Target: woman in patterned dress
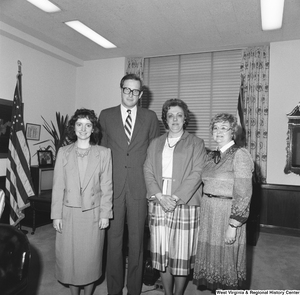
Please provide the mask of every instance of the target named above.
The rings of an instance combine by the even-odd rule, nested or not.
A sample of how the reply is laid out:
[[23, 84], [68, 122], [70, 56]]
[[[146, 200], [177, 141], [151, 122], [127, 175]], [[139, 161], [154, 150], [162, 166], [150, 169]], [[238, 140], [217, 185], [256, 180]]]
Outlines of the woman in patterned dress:
[[238, 147], [233, 140], [237, 126], [237, 121], [235, 117], [229, 114], [223, 113], [213, 117], [211, 121], [211, 129], [213, 138], [217, 144], [218, 150], [209, 153], [202, 177], [204, 185], [201, 201], [200, 220], [200, 227], [195, 266], [193, 275], [195, 284], [199, 286], [204, 285], [209, 289], [213, 290], [220, 289], [238, 289], [246, 278], [246, 223], [249, 213], [250, 202], [252, 194], [252, 174], [254, 166], [252, 159], [248, 151], [244, 148]]
[[144, 166], [144, 172], [147, 190], [147, 197], [149, 201], [149, 222], [151, 241], [150, 249], [153, 267], [159, 270], [166, 295], [171, 295], [175, 286], [175, 295], [183, 294], [187, 277], [194, 264], [199, 223], [200, 198], [202, 194], [201, 180], [202, 168], [206, 159], [206, 152], [203, 140], [189, 133], [185, 129], [189, 121], [189, 113], [187, 105], [180, 99], [172, 99], [165, 102], [162, 109], [162, 120], [168, 132], [152, 141], [148, 149], [147, 156]]
[[55, 165], [52, 195], [51, 216], [56, 233], [56, 242], [55, 246], [56, 260], [55, 276], [57, 280], [69, 286], [72, 295], [79, 295], [82, 287], [85, 295], [91, 295], [94, 288], [94, 282], [102, 276], [102, 259], [105, 233], [104, 229], [108, 227], [110, 218], [112, 218], [112, 174], [111, 153], [110, 149], [97, 145], [100, 138], [100, 127], [94, 111], [86, 109], [78, 109], [68, 123], [68, 137], [72, 143], [59, 149]]

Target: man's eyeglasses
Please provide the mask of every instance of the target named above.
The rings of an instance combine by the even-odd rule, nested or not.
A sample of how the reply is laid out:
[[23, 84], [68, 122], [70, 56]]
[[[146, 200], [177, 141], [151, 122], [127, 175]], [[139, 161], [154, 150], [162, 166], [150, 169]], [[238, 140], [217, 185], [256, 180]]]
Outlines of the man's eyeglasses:
[[123, 87], [122, 90], [124, 94], [126, 94], [130, 95], [131, 92], [134, 96], [139, 96], [141, 92], [140, 90], [136, 89], [131, 89], [127, 87]]
[[213, 132], [214, 133], [215, 133], [219, 131], [221, 133], [225, 133], [229, 131], [230, 130], [232, 129], [229, 127], [223, 126], [219, 127], [215, 126], [215, 128], [214, 126], [212, 130]]

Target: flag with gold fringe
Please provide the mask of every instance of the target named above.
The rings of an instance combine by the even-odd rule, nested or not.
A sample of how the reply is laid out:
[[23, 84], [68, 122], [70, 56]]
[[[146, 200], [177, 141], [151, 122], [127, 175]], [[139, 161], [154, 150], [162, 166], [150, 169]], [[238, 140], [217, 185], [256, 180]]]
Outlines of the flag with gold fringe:
[[12, 114], [7, 162], [6, 169], [6, 195], [9, 199], [10, 211], [10, 224], [16, 226], [24, 217], [24, 213], [21, 211], [30, 206], [28, 198], [29, 197], [34, 195], [34, 193], [30, 171], [30, 153], [25, 135], [25, 131], [23, 117], [22, 91], [21, 78], [22, 75], [21, 70], [21, 62], [18, 60], [18, 72], [16, 85], [14, 95]]

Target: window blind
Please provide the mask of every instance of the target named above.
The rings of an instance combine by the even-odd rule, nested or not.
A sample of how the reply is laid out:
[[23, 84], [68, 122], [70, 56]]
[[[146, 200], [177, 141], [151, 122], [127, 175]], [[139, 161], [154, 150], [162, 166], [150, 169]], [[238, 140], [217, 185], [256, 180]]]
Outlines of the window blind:
[[[174, 98], [182, 99], [188, 106], [191, 113], [191, 118], [187, 130], [203, 139], [207, 148], [214, 148], [215, 145], [210, 134], [209, 125], [211, 119], [215, 114], [223, 112], [229, 113], [236, 115], [240, 83], [240, 67], [242, 56], [242, 50], [234, 50], [230, 51], [190, 54], [173, 56], [145, 58], [144, 63], [144, 77], [143, 81], [145, 88], [141, 101], [142, 107], [146, 107], [156, 112], [159, 120], [161, 120], [161, 110], [164, 102], [169, 99]], [[161, 133], [165, 132], [163, 124], [161, 123]]]

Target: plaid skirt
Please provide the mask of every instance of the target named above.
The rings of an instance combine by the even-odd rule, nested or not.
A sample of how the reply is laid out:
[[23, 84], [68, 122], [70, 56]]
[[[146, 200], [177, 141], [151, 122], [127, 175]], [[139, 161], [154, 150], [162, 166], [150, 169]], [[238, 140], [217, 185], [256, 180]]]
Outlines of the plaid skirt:
[[161, 271], [165, 271], [167, 266], [169, 271], [172, 275], [185, 276], [189, 275], [190, 271], [194, 267], [200, 218], [200, 207], [196, 206], [181, 205], [177, 206], [173, 212], [164, 212], [160, 204], [151, 201], [149, 204], [149, 214], [150, 244], [150, 249], [152, 261], [152, 267]]

